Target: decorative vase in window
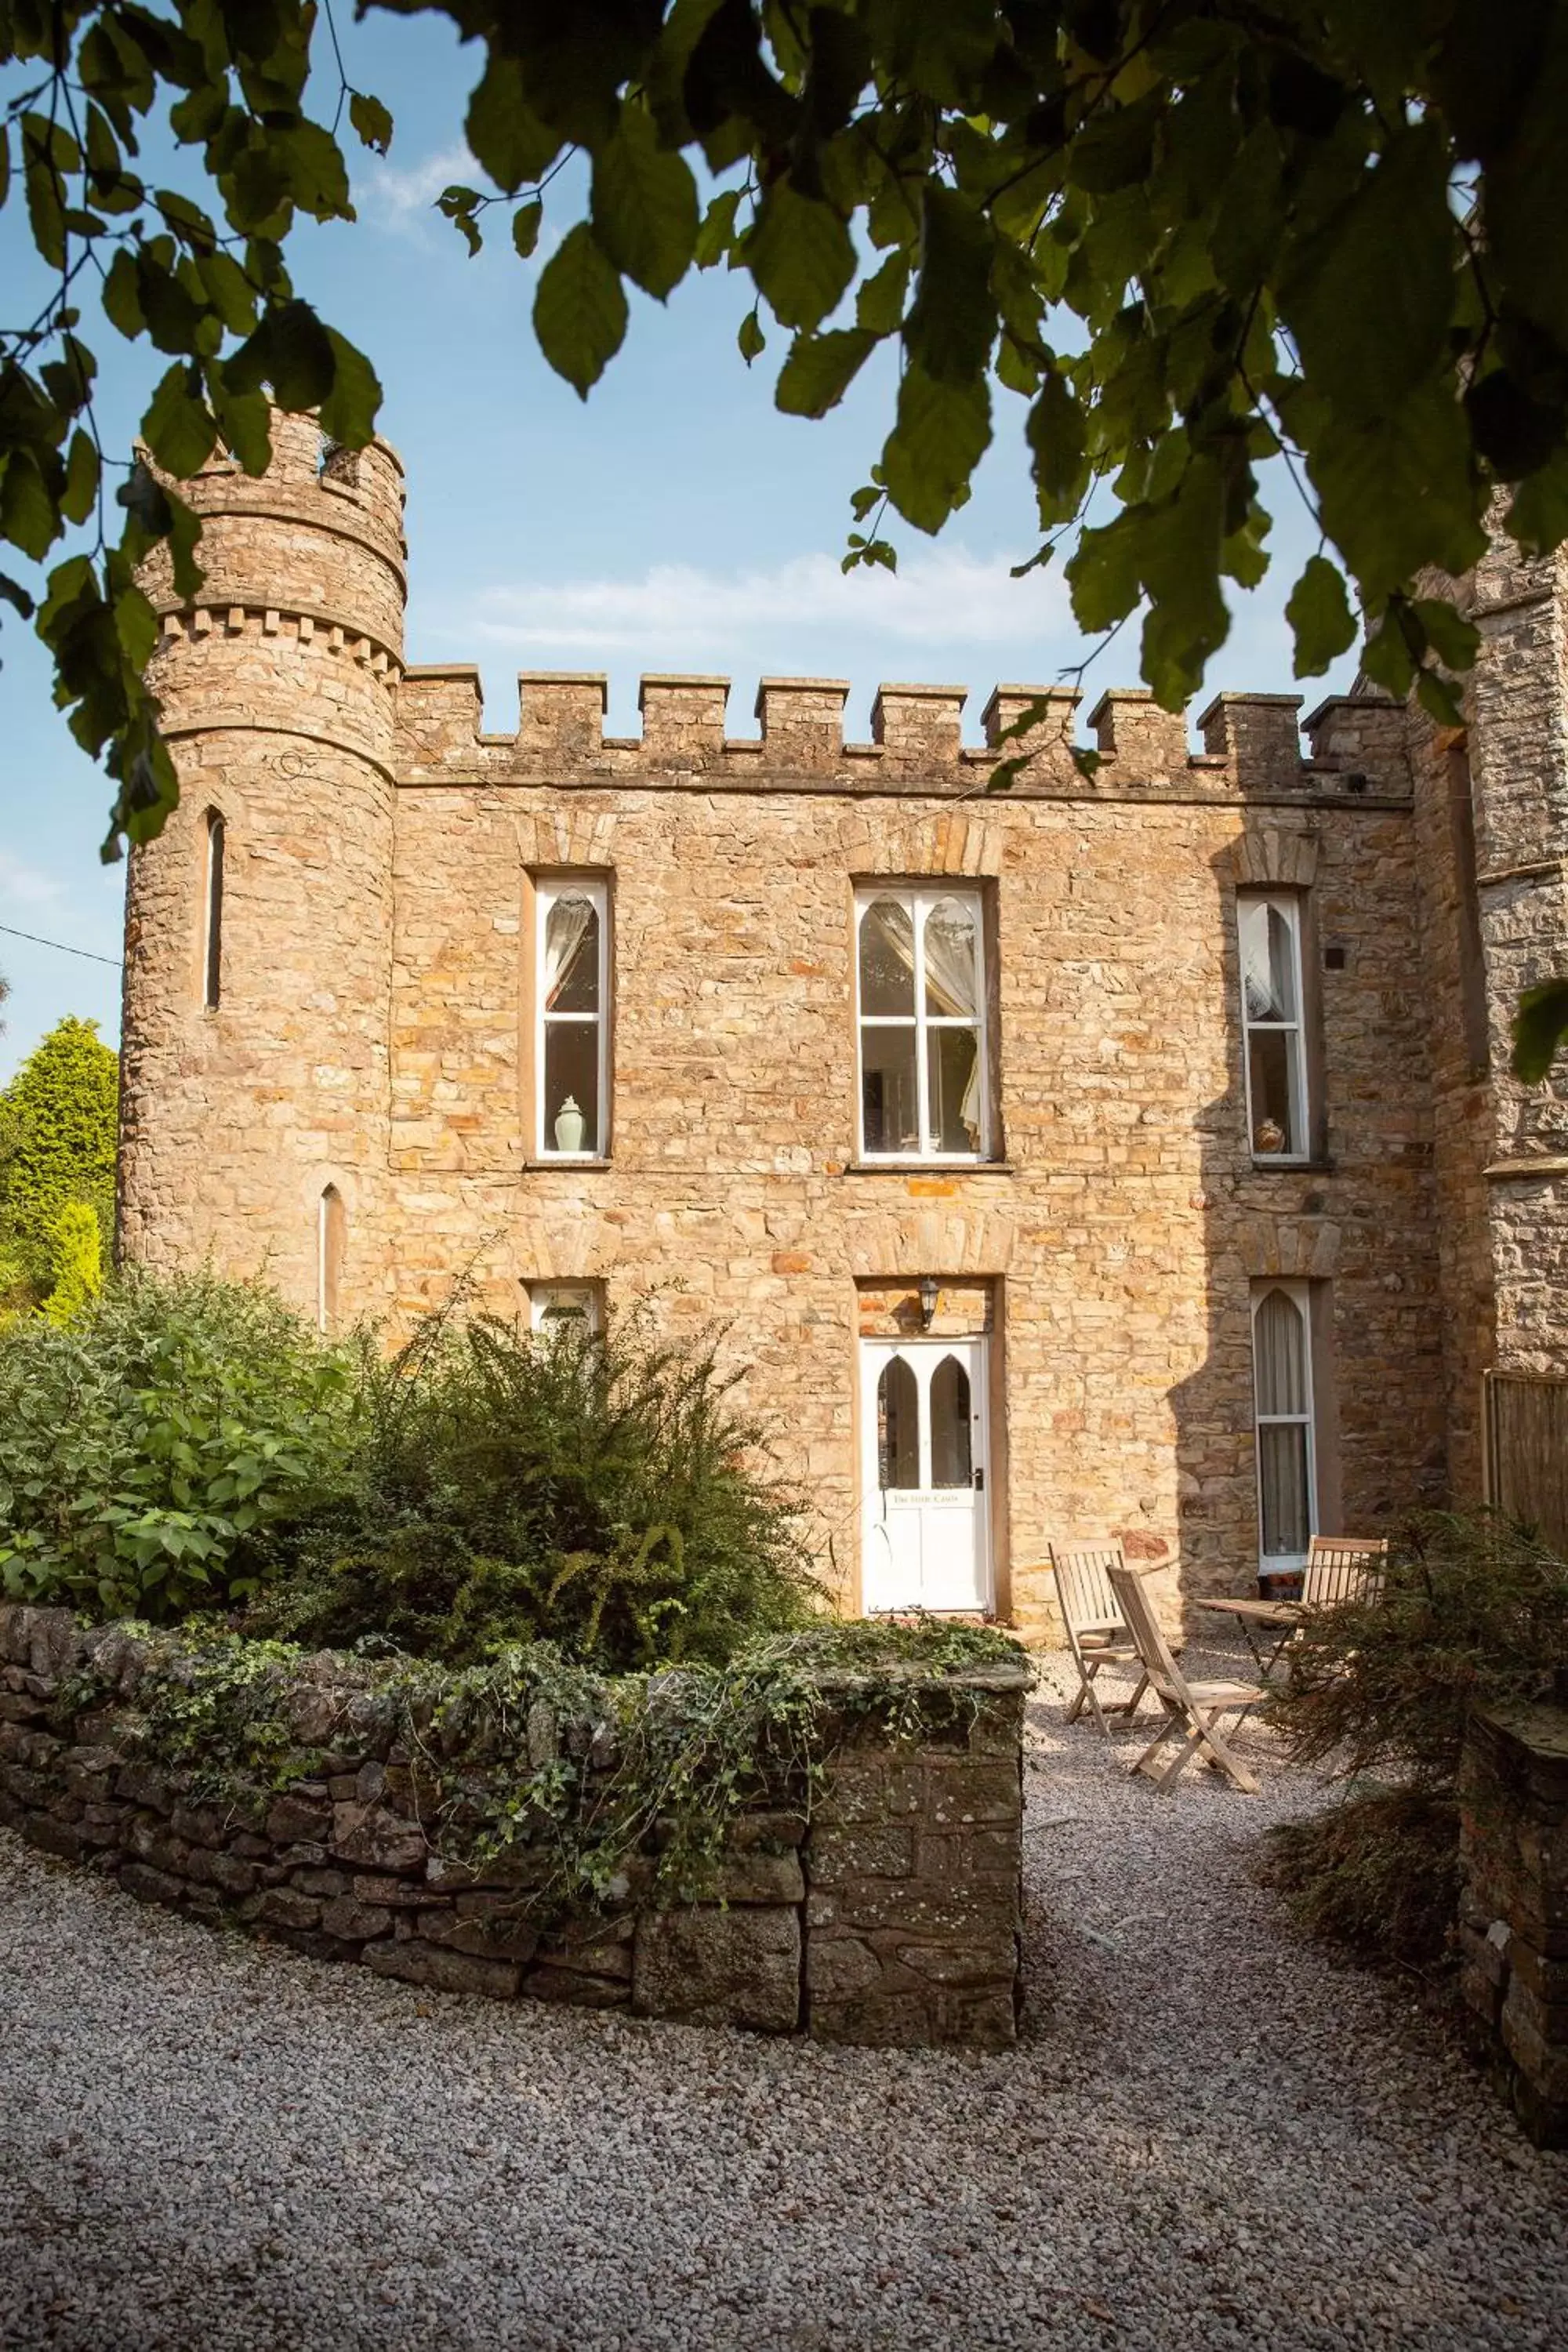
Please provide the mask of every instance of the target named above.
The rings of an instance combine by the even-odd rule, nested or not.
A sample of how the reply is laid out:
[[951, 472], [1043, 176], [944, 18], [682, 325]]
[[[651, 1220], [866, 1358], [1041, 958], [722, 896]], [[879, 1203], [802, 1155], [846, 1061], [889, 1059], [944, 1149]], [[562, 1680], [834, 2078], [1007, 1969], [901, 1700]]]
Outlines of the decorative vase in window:
[[1277, 1153], [1283, 1150], [1286, 1141], [1285, 1131], [1279, 1123], [1270, 1117], [1265, 1117], [1257, 1126], [1254, 1141], [1254, 1150], [1260, 1153]]
[[582, 1151], [585, 1129], [584, 1116], [573, 1097], [568, 1095], [554, 1122], [554, 1137], [557, 1149], [565, 1153], [576, 1153]]

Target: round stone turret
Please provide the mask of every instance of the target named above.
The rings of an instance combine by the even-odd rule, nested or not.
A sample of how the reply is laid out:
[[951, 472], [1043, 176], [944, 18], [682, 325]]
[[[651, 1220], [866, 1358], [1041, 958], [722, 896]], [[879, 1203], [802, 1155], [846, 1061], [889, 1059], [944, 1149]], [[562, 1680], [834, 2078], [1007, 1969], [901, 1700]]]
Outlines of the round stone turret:
[[310, 418], [273, 417], [274, 464], [258, 479], [218, 460], [184, 490], [203, 516], [201, 592], [188, 604], [175, 596], [166, 557], [153, 559], [143, 583], [161, 615], [162, 639], [148, 673], [181, 782], [181, 803], [157, 840], [132, 852], [128, 886], [121, 1168], [121, 1244], [124, 1256], [168, 1268], [215, 1260], [263, 1273], [302, 1307], [329, 1318], [347, 1257], [362, 1297], [388, 1160], [394, 698], [402, 667], [405, 584], [402, 467], [380, 441], [356, 455], [333, 449]]

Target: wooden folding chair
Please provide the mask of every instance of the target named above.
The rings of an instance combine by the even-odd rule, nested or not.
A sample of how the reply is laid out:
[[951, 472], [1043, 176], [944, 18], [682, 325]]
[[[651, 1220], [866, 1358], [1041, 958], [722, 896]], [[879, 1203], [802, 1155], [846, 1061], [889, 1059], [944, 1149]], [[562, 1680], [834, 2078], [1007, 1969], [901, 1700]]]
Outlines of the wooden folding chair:
[[[1105, 1665], [1141, 1668], [1141, 1658], [1125, 1625], [1109, 1580], [1110, 1570], [1125, 1565], [1120, 1542], [1047, 1547], [1058, 1598], [1071, 1655], [1079, 1678], [1079, 1687], [1065, 1718], [1073, 1723], [1088, 1704], [1104, 1737], [1110, 1737], [1106, 1710], [1093, 1686], [1096, 1676]], [[1142, 1673], [1130, 1700], [1112, 1703], [1108, 1711], [1130, 1717], [1135, 1712], [1150, 1682], [1146, 1671]]]
[[1388, 1538], [1313, 1536], [1310, 1541], [1300, 1599], [1293, 1601], [1219, 1598], [1197, 1601], [1196, 1606], [1211, 1613], [1230, 1615], [1238, 1624], [1261, 1675], [1270, 1674], [1295, 1639], [1305, 1619], [1315, 1610], [1380, 1597], [1389, 1546]]
[[[1161, 1632], [1146, 1586], [1139, 1573], [1121, 1565], [1110, 1568], [1109, 1576], [1121, 1612], [1136, 1645], [1150, 1685], [1164, 1709], [1166, 1719], [1159, 1733], [1131, 1769], [1149, 1775], [1161, 1790], [1169, 1790], [1189, 1760], [1197, 1753], [1245, 1793], [1259, 1793], [1257, 1779], [1233, 1751], [1217, 1727], [1219, 1716], [1236, 1710], [1237, 1727], [1247, 1712], [1266, 1696], [1263, 1685], [1231, 1682], [1188, 1682], [1178, 1667]], [[1184, 1743], [1170, 1759], [1159, 1761], [1159, 1752], [1171, 1738], [1185, 1733]]]

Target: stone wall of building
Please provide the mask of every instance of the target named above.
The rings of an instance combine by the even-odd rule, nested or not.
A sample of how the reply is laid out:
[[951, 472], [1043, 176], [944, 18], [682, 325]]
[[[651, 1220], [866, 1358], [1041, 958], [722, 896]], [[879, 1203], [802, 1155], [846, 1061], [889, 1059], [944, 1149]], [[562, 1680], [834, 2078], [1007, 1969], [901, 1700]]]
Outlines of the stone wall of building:
[[[866, 1713], [835, 1715], [830, 1681], [818, 1736], [828, 1759], [822, 1795], [805, 1811], [777, 1803], [740, 1815], [710, 1900], [672, 1909], [654, 1907], [648, 1863], [630, 1861], [621, 1900], [572, 1925], [542, 1930], [529, 1913], [546, 1860], [526, 1846], [478, 1864], [443, 1851], [432, 1829], [447, 1775], [460, 1780], [465, 1758], [435, 1739], [416, 1756], [372, 1703], [363, 1669], [326, 1654], [302, 1663], [289, 1703], [289, 1724], [310, 1767], [279, 1790], [258, 1783], [216, 1801], [193, 1794], [190, 1775], [147, 1754], [135, 1710], [147, 1645], [121, 1626], [81, 1632], [68, 1611], [0, 1605], [0, 1822], [50, 1853], [99, 1868], [138, 1899], [171, 1906], [211, 1925], [238, 1925], [305, 1951], [438, 1990], [545, 2000], [860, 2044], [1005, 2046], [1016, 2038], [1019, 2005], [1024, 1662], [976, 1667], [944, 1678], [943, 1693], [969, 1698], [942, 1727], [915, 1742], [891, 1742]], [[515, 1761], [519, 1784], [542, 1762], [541, 1738], [570, 1739], [571, 1726], [542, 1731], [531, 1721]]]
[[1480, 1714], [1471, 1723], [1461, 1773], [1463, 1888], [1460, 1915], [1461, 1993], [1484, 2052], [1500, 2062], [1526, 2129], [1542, 2145], [1568, 2146], [1568, 1706], [1541, 1705]]
[[[857, 1336], [875, 1311], [910, 1330], [921, 1276], [942, 1286], [934, 1330], [989, 1339], [995, 1607], [1037, 1633], [1052, 1623], [1045, 1547], [1053, 1537], [1120, 1535], [1134, 1556], [1178, 1563], [1187, 1591], [1245, 1588], [1258, 1551], [1249, 1310], [1252, 1286], [1273, 1275], [1313, 1284], [1321, 1525], [1370, 1525], [1443, 1485], [1447, 1421], [1418, 850], [1401, 713], [1364, 698], [1324, 706], [1304, 760], [1293, 698], [1220, 696], [1200, 720], [1203, 751], [1144, 693], [1109, 693], [1090, 719], [1103, 762], [1089, 782], [1072, 764], [1076, 698], [1056, 693], [1012, 792], [987, 795], [994, 752], [963, 743], [959, 687], [884, 687], [867, 744], [845, 742], [841, 682], [765, 679], [754, 739], [729, 735], [724, 679], [646, 677], [639, 738], [605, 738], [602, 678], [529, 674], [516, 734], [486, 734], [471, 668], [408, 669], [385, 606], [399, 496], [379, 456], [352, 509], [290, 440], [279, 458], [279, 578], [268, 570], [274, 519], [258, 485], [203, 478], [226, 603], [171, 614], [160, 673], [188, 798], [162, 839], [132, 859], [121, 1233], [135, 1257], [268, 1274], [307, 1307], [320, 1302], [317, 1209], [329, 1184], [345, 1205], [339, 1311], [401, 1325], [467, 1278], [497, 1312], [518, 1313], [529, 1283], [587, 1277], [679, 1330], [715, 1322], [808, 1500], [825, 1575], [851, 1607], [861, 1596]], [[974, 883], [987, 901], [999, 1158], [973, 1167], [856, 1164], [853, 887], [876, 877]], [[604, 1165], [540, 1164], [531, 1120], [534, 885], [561, 867], [603, 877], [614, 909], [612, 1149]], [[1267, 885], [1302, 894], [1319, 1122], [1311, 1162], [1277, 1169], [1253, 1160], [1243, 1104], [1236, 890]], [[206, 1013], [196, 992], [197, 821], [209, 801], [228, 814], [224, 1004]], [[993, 741], [1033, 691], [1005, 686], [984, 711]]]

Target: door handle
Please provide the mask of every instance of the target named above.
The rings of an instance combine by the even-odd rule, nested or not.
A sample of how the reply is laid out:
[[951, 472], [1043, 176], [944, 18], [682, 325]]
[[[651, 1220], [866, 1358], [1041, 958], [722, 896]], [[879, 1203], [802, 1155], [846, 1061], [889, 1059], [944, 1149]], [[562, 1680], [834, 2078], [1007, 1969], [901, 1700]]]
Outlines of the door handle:
[[973, 1474], [973, 1483], [975, 1492], [984, 1491], [985, 1475], [984, 1467], [976, 1467]]

